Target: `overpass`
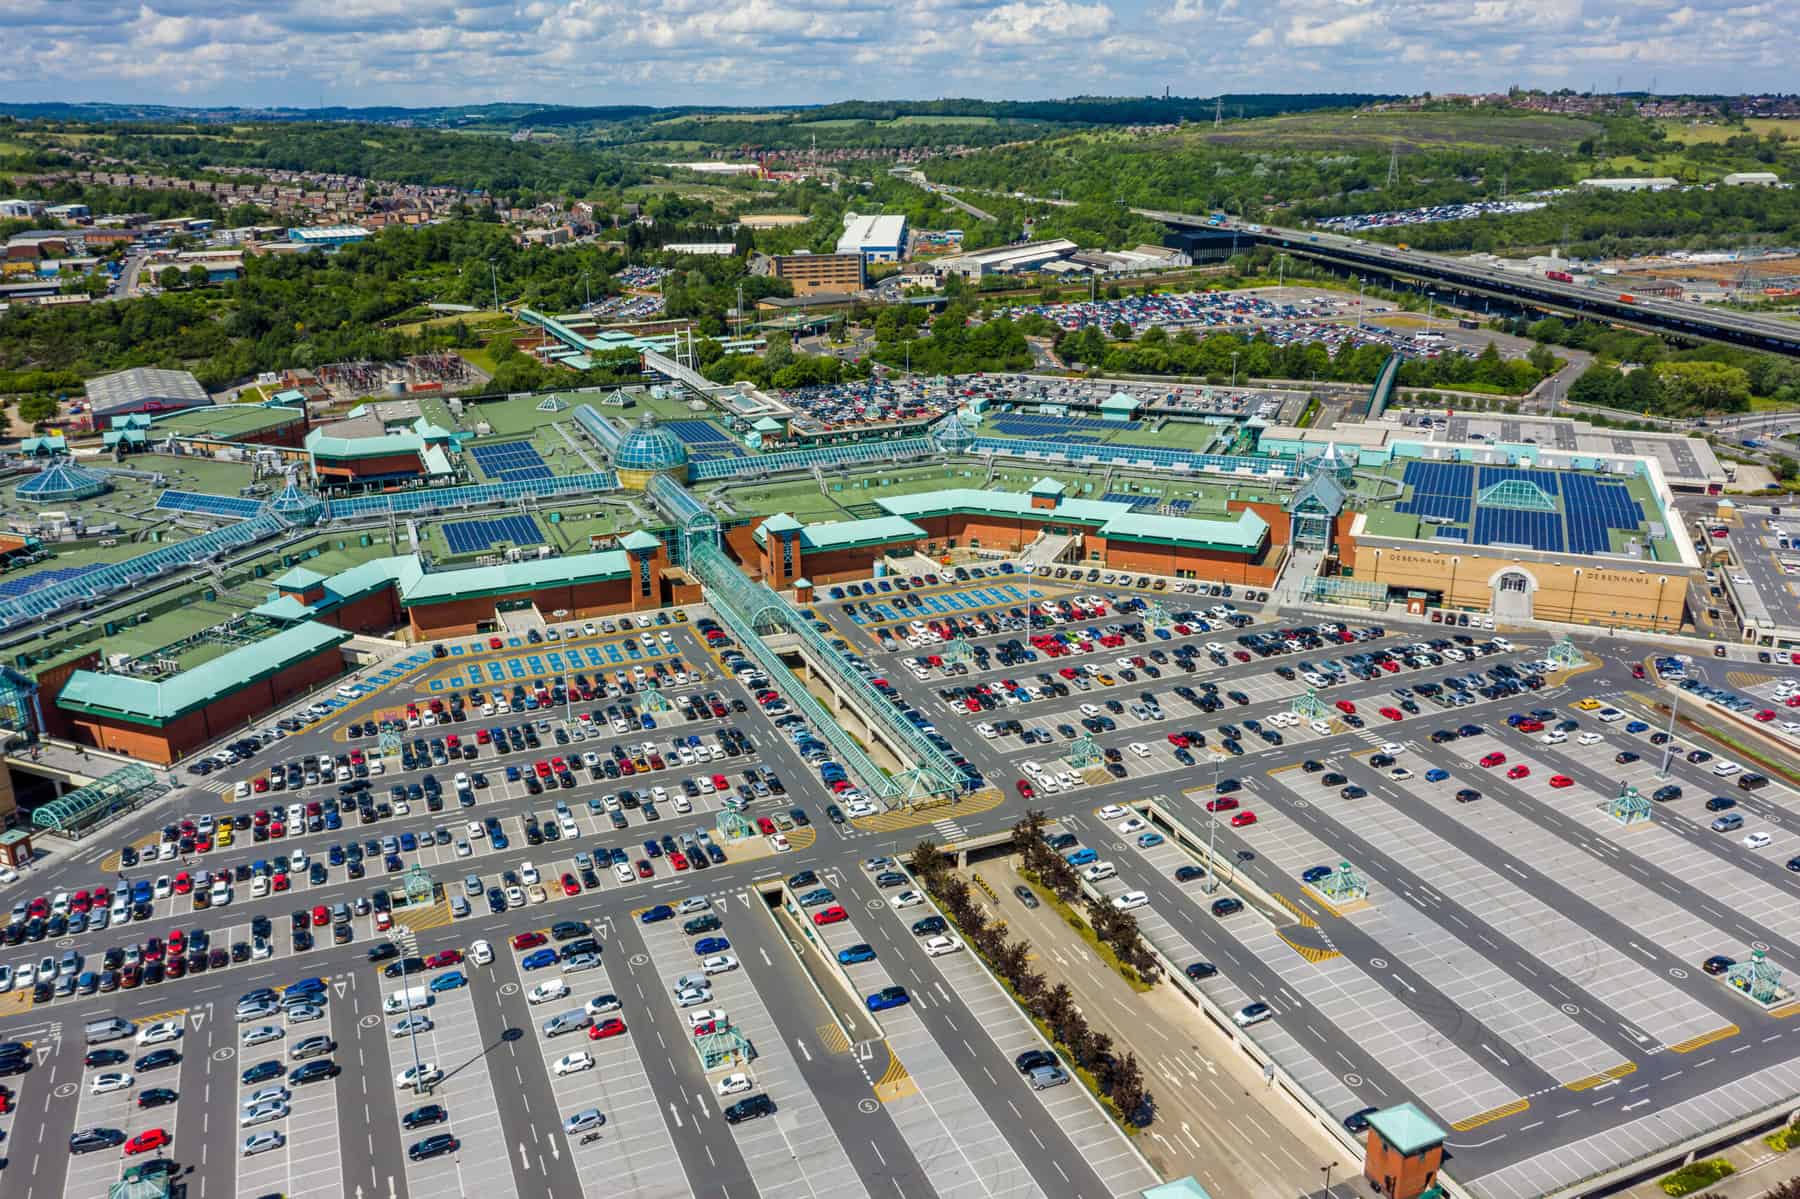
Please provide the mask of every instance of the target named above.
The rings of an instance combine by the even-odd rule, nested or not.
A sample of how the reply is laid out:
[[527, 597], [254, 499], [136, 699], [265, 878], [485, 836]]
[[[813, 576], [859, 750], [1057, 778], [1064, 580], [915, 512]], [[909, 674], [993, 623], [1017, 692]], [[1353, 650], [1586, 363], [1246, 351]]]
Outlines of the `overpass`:
[[1225, 230], [1246, 241], [1350, 269], [1437, 283], [1465, 295], [1494, 297], [1559, 314], [1599, 320], [1687, 339], [1717, 342], [1800, 358], [1800, 322], [1669, 300], [1642, 298], [1620, 299], [1620, 292], [1514, 273], [1458, 258], [1403, 249], [1326, 232], [1313, 232], [1238, 222], [1220, 223], [1206, 216], [1136, 208], [1131, 211], [1179, 230]]

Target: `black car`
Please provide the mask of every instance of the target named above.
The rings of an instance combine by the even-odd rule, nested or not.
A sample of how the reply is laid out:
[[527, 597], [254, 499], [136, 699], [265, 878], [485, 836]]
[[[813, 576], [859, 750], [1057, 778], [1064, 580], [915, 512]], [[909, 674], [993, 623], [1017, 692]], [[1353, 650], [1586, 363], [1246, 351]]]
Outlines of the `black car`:
[[134, 1069], [140, 1073], [179, 1064], [181, 1060], [181, 1054], [175, 1050], [167, 1047], [154, 1050], [138, 1058], [134, 1064]]
[[137, 1106], [141, 1109], [153, 1108], [175, 1102], [178, 1098], [178, 1094], [175, 1090], [165, 1087], [153, 1087], [140, 1092], [137, 1097]]
[[1467, 803], [1477, 801], [1480, 797], [1480, 793], [1476, 790], [1468, 788], [1464, 788], [1456, 792], [1455, 797], [1456, 801], [1460, 803]]
[[423, 957], [409, 956], [395, 961], [391, 961], [383, 967], [382, 973], [384, 978], [391, 979], [399, 978], [406, 975], [423, 972], [426, 968]]
[[1060, 1065], [1059, 1060], [1055, 1054], [1045, 1049], [1031, 1049], [1015, 1057], [1015, 1065], [1021, 1075], [1029, 1075], [1033, 1070]]
[[757, 1094], [742, 1099], [725, 1108], [724, 1115], [728, 1123], [734, 1125], [744, 1121], [774, 1114], [776, 1108], [774, 1102], [765, 1094]]
[[289, 1076], [289, 1083], [296, 1085], [303, 1085], [336, 1077], [342, 1071], [333, 1059], [325, 1058], [308, 1061], [293, 1071]]
[[1211, 907], [1211, 913], [1216, 917], [1223, 917], [1242, 911], [1244, 906], [1242, 901], [1234, 897], [1224, 897], [1214, 901]]
[[76, 1131], [69, 1137], [69, 1153], [74, 1154], [83, 1154], [94, 1151], [111, 1148], [123, 1143], [126, 1138], [124, 1133], [118, 1130], [109, 1128], [89, 1128]]
[[267, 1082], [286, 1074], [285, 1066], [279, 1061], [263, 1061], [241, 1072], [241, 1082], [248, 1087]]
[[406, 1113], [402, 1119], [403, 1128], [409, 1132], [444, 1122], [448, 1119], [448, 1110], [439, 1104], [428, 1104]]
[[1368, 1117], [1380, 1109], [1376, 1107], [1368, 1107], [1343, 1117], [1342, 1124], [1346, 1130], [1354, 1135], [1359, 1135], [1366, 1132], [1370, 1126]]
[[1217, 975], [1217, 967], [1210, 962], [1196, 961], [1185, 967], [1185, 973], [1190, 980], [1197, 981]]
[[591, 931], [590, 927], [584, 922], [578, 921], [559, 921], [551, 927], [551, 938], [557, 941], [564, 941], [588, 935]]
[[440, 1133], [426, 1138], [410, 1146], [407, 1151], [409, 1160], [417, 1162], [425, 1160], [458, 1150], [461, 1144], [456, 1137], [448, 1133]]
[[943, 916], [933, 915], [921, 919], [913, 923], [911, 927], [912, 933], [918, 937], [943, 934], [949, 928]]
[[1174, 873], [1174, 879], [1178, 882], [1189, 882], [1204, 878], [1206, 873], [1204, 869], [1197, 865], [1190, 864], [1179, 867]]
[[1706, 974], [1714, 976], [1722, 975], [1736, 965], [1735, 959], [1724, 955], [1714, 955], [1702, 962], [1702, 969]]
[[89, 1052], [84, 1058], [84, 1065], [91, 1068], [102, 1068], [117, 1065], [129, 1060], [129, 1054], [119, 1049], [97, 1049]]

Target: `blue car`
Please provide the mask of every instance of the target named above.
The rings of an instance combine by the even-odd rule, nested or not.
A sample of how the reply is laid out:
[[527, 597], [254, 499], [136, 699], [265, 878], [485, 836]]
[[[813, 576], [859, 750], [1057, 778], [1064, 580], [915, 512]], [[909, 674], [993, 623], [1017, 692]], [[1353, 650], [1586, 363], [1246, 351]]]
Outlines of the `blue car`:
[[1324, 866], [1315, 866], [1309, 868], [1301, 874], [1302, 882], [1309, 885], [1329, 877], [1334, 873], [1331, 867]]
[[1633, 720], [1626, 725], [1626, 732], [1633, 734], [1645, 732], [1649, 727], [1648, 723], [1637, 720]]
[[610, 851], [610, 862], [615, 865], [624, 864], [628, 864], [628, 856], [622, 848], [613, 847]]
[[659, 858], [662, 853], [662, 848], [659, 842], [653, 839], [648, 839], [643, 843], [646, 856], [650, 858]]
[[510, 764], [505, 767], [505, 776], [507, 781], [512, 782], [518, 782], [521, 778], [520, 768], [514, 764]]
[[1150, 848], [1162, 844], [1165, 840], [1160, 833], [1152, 832], [1145, 832], [1138, 837], [1137, 844], [1139, 848]]
[[1079, 867], [1091, 864], [1098, 860], [1098, 852], [1092, 848], [1083, 846], [1065, 854], [1065, 859], [1070, 866]]
[[1438, 782], [1449, 778], [1448, 772], [1440, 768], [1432, 768], [1426, 772], [1425, 777], [1428, 781]]
[[324, 993], [327, 989], [324, 981], [316, 976], [298, 981], [284, 989], [283, 996], [297, 996], [316, 995]]
[[866, 997], [865, 1002], [869, 1012], [876, 1012], [910, 1004], [910, 997], [904, 987], [896, 985], [885, 988]]
[[489, 838], [491, 848], [497, 850], [503, 850], [509, 847], [509, 840], [503, 832], [497, 831], [492, 831]]
[[461, 987], [467, 984], [467, 977], [461, 971], [453, 971], [433, 978], [429, 985], [429, 990], [434, 993], [447, 992]]
[[837, 960], [844, 965], [856, 964], [874, 960], [877, 955], [873, 948], [864, 942], [838, 951]]
[[327, 830], [341, 830], [343, 824], [341, 816], [336, 810], [326, 812], [324, 820], [324, 825]]
[[730, 949], [730, 942], [726, 937], [711, 936], [702, 938], [693, 945], [696, 956], [708, 956], [724, 952]]
[[405, 832], [400, 835], [399, 841], [400, 847], [403, 851], [411, 852], [417, 850], [417, 839], [415, 834], [411, 832]]
[[674, 914], [673, 908], [665, 904], [660, 904], [646, 909], [640, 913], [639, 918], [641, 924], [651, 924], [672, 918]]
[[555, 964], [559, 959], [556, 949], [552, 947], [543, 947], [528, 954], [519, 961], [521, 969], [529, 971]]

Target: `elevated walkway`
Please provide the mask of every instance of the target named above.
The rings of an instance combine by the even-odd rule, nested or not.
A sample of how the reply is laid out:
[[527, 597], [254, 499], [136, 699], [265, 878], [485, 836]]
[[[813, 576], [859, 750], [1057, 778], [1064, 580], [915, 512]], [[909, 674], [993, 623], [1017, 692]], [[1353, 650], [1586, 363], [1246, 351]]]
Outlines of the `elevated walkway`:
[[1060, 535], [1044, 532], [1014, 558], [1019, 566], [1026, 569], [1032, 569], [1040, 565], [1047, 565], [1062, 561], [1074, 544], [1075, 536], [1066, 534]]

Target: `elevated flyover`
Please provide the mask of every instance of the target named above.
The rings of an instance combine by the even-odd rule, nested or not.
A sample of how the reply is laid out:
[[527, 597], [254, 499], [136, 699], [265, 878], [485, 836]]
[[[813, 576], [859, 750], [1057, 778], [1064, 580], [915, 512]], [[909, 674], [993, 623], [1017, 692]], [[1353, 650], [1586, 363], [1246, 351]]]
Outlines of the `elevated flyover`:
[[1136, 208], [1130, 210], [1179, 230], [1224, 230], [1243, 240], [1354, 270], [1438, 283], [1470, 296], [1491, 296], [1558, 314], [1595, 319], [1688, 339], [1718, 342], [1800, 358], [1800, 322], [1676, 301], [1636, 297], [1621, 300], [1618, 289], [1590, 287], [1510, 272], [1457, 258], [1408, 250], [1335, 234], [1235, 222], [1220, 223], [1206, 216]]

